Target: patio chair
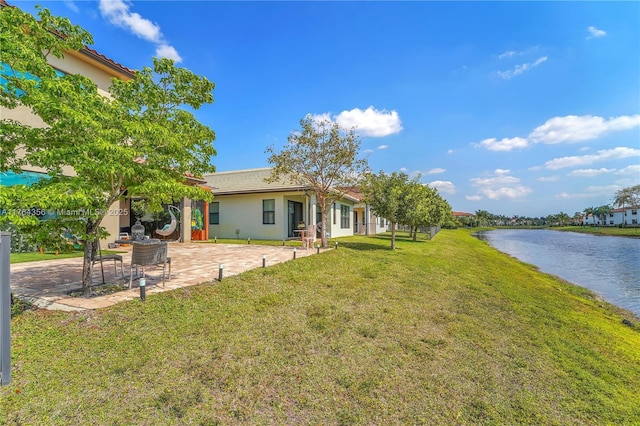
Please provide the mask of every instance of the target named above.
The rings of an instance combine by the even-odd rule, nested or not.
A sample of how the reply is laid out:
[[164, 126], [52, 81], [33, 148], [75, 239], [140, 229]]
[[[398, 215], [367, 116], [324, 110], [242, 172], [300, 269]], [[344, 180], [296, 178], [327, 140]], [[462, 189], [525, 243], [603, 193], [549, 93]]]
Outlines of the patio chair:
[[116, 254], [107, 254], [103, 255], [101, 249], [99, 241], [98, 242], [98, 253], [92, 260], [92, 264], [99, 263], [101, 264], [102, 276], [102, 284], [105, 284], [104, 271], [104, 261], [109, 261], [113, 260], [114, 264], [114, 274], [117, 275], [117, 262], [120, 262], [121, 275], [124, 281], [125, 278], [123, 268], [123, 256]]
[[133, 246], [130, 273], [130, 281], [129, 288], [132, 288], [133, 274], [133, 268], [142, 267], [142, 276], [144, 276], [144, 266], [162, 266], [162, 280], [163, 288], [165, 285], [166, 269], [167, 263], [169, 266], [169, 281], [171, 278], [171, 258], [167, 256], [168, 246], [168, 242], [162, 242], [150, 240], [146, 241], [135, 242]]
[[306, 248], [311, 248], [316, 239], [316, 226], [314, 225], [310, 225], [309, 224], [308, 229], [303, 238], [303, 246]]

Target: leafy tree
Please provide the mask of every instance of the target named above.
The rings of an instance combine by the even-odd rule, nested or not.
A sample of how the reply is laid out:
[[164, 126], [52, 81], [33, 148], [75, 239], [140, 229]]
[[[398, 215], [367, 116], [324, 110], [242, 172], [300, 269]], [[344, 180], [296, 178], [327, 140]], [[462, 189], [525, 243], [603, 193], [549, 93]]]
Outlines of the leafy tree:
[[[95, 240], [101, 236], [100, 221], [109, 213], [109, 208], [114, 202], [129, 196], [146, 197], [151, 211], [160, 209], [162, 203], [169, 203], [182, 197], [211, 200], [210, 193], [198, 188], [186, 185], [186, 174], [200, 175], [215, 170], [209, 161], [215, 153], [212, 143], [215, 138], [213, 130], [197, 121], [190, 110], [213, 102], [214, 83], [185, 69], [175, 67], [173, 60], [155, 59], [152, 67], [142, 68], [131, 81], [113, 80], [109, 97], [101, 96], [92, 80], [80, 75], [58, 76], [47, 62], [48, 55], [61, 56], [66, 52], [80, 49], [91, 42], [91, 35], [65, 18], [53, 17], [45, 8], [39, 12], [40, 24], [30, 15], [15, 8], [5, 7], [0, 10], [1, 38], [0, 61], [10, 67], [6, 88], [0, 89], [0, 105], [9, 108], [28, 107], [45, 124], [39, 128], [4, 119], [0, 120], [0, 171], [13, 170], [17, 172], [26, 164], [44, 168], [49, 176], [31, 187], [19, 186], [0, 189], [0, 203], [6, 207], [35, 206], [60, 212], [59, 216], [71, 216], [75, 233], [86, 241], [82, 282], [84, 291], [90, 290]], [[9, 213], [3, 218], [19, 224], [34, 225], [38, 219]], [[73, 170], [73, 177], [62, 170]]]
[[[620, 207], [624, 209], [628, 206], [640, 206], [640, 185], [636, 185], [631, 187], [626, 188], [616, 191], [615, 196], [613, 203], [614, 207]], [[626, 222], [623, 218], [622, 223], [623, 228]]]
[[391, 249], [395, 250], [395, 244], [396, 228], [397, 224], [402, 222], [406, 215], [406, 195], [411, 184], [407, 175], [401, 172], [394, 172], [390, 174], [380, 171], [378, 174], [366, 173], [361, 189], [364, 201], [371, 206], [372, 210], [380, 217], [384, 217], [391, 222]]
[[[319, 122], [308, 116], [300, 120], [301, 129], [293, 132], [288, 136], [288, 144], [278, 153], [273, 146], [267, 147], [268, 161], [273, 167], [269, 182], [274, 182], [286, 177], [313, 189], [321, 211], [321, 229], [325, 230], [328, 222], [327, 215], [331, 203], [343, 197], [347, 190], [357, 187], [361, 173], [368, 169], [366, 160], [357, 158], [361, 143], [360, 139], [356, 136], [354, 128], [346, 132], [337, 124], [326, 120]], [[326, 232], [321, 232], [321, 239], [323, 248], [327, 246]]]
[[420, 228], [441, 225], [452, 217], [451, 209], [448, 203], [439, 195], [437, 190], [419, 182], [419, 177], [407, 182], [405, 192], [402, 198], [402, 209], [400, 223], [411, 226], [413, 230], [413, 240], [417, 240], [417, 230]]

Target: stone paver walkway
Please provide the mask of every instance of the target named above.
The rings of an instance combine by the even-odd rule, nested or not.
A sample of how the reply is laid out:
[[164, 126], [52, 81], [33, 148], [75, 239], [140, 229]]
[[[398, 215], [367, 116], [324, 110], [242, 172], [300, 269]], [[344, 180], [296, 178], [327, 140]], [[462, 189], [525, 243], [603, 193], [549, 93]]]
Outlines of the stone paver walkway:
[[[239, 274], [244, 271], [262, 266], [264, 254], [266, 267], [286, 261], [293, 260], [294, 247], [290, 247], [247, 244], [171, 243], [167, 252], [171, 259], [171, 280], [167, 280], [162, 288], [162, 269], [154, 267], [145, 269], [147, 295], [215, 280], [219, 275], [219, 265], [223, 264], [223, 278]], [[41, 308], [67, 311], [103, 308], [127, 300], [138, 298], [140, 294], [137, 281], [134, 280], [132, 289], [90, 298], [72, 297], [70, 293], [81, 289], [82, 258], [11, 264], [11, 289], [14, 295], [27, 300]], [[122, 283], [119, 265], [115, 274], [113, 261], [104, 261], [105, 283]], [[121, 246], [117, 251], [127, 251], [122, 254], [127, 286], [129, 281], [131, 246]], [[296, 250], [296, 259], [317, 253], [315, 249], [303, 250], [299, 246]], [[95, 264], [94, 268], [93, 283], [102, 283], [100, 264]]]

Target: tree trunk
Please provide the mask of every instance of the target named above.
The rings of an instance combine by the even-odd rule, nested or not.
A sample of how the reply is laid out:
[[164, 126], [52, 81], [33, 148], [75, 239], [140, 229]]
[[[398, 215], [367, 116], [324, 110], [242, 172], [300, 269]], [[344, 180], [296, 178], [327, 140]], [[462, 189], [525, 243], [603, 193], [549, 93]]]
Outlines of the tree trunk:
[[94, 259], [97, 253], [98, 241], [91, 238], [93, 237], [97, 238], [96, 233], [98, 223], [88, 220], [87, 222], [86, 229], [87, 237], [85, 241], [84, 254], [84, 259], [82, 273], [82, 289], [84, 294], [89, 294], [92, 285], [93, 265], [92, 259]]
[[394, 222], [392, 222], [391, 227], [391, 250], [395, 250], [395, 245], [396, 227], [396, 223]]
[[327, 248], [328, 246], [327, 239], [326, 234], [327, 236], [327, 231], [326, 205], [326, 201], [323, 200], [320, 204], [321, 214], [321, 227], [320, 231], [321, 235], [321, 244], [323, 248]]

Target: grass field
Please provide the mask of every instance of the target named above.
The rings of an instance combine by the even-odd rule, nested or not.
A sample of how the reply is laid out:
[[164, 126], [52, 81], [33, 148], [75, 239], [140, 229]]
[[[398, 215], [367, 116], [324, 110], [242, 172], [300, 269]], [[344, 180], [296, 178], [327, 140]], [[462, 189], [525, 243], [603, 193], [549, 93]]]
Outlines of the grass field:
[[625, 312], [596, 299], [588, 291], [565, 283], [497, 251], [471, 236], [469, 230], [443, 230], [431, 241], [411, 241], [401, 238], [392, 253], [388, 237], [341, 239], [339, 249], [231, 277], [220, 283], [206, 284], [148, 297], [146, 302], [133, 301], [92, 312], [71, 313], [28, 310], [12, 318], [13, 378], [11, 385], [0, 389], [0, 424], [106, 424], [110, 425], [257, 424], [640, 424], [640, 327], [623, 325], [622, 320], [638, 321]]
[[573, 232], [584, 233], [598, 235], [618, 236], [640, 238], [640, 227], [627, 227], [623, 228], [613, 227], [595, 227], [587, 226], [583, 227], [571, 226], [565, 227], [558, 227], [548, 228], [553, 230]]
[[[63, 252], [56, 255], [55, 252], [47, 252], [41, 253], [37, 252], [19, 253], [10, 253], [10, 264], [29, 262], [48, 260], [57, 260], [71, 258], [80, 258], [84, 256], [84, 251], [73, 251], [71, 252]], [[102, 250], [102, 254], [107, 254], [120, 253], [119, 251]]]

